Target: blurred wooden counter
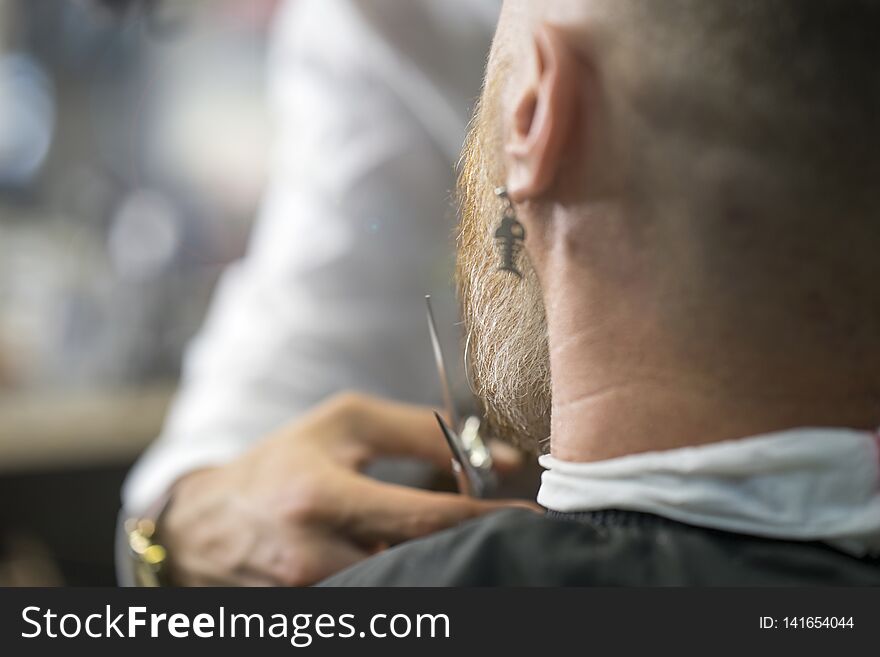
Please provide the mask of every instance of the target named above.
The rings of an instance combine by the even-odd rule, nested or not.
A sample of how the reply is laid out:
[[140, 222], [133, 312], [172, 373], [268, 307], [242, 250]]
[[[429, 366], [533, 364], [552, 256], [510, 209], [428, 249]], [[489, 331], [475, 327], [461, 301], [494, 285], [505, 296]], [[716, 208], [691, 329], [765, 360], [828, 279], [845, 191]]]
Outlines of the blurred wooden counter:
[[66, 468], [133, 461], [159, 433], [174, 387], [170, 384], [137, 389], [56, 395], [0, 394], [0, 473]]

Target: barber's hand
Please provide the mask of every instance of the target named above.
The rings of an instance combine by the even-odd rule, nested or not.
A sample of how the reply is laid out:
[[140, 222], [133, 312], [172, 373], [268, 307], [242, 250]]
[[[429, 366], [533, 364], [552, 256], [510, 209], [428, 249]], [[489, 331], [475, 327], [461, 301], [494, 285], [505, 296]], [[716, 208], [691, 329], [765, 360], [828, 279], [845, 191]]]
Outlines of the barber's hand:
[[158, 531], [170, 554], [172, 582], [183, 585], [310, 585], [392, 544], [425, 535], [506, 506], [532, 506], [520, 501], [481, 501], [454, 494], [429, 492], [376, 481], [359, 472], [372, 459], [383, 456], [409, 456], [426, 460], [448, 470], [451, 455], [430, 410], [347, 393], [325, 403], [302, 419], [276, 433], [230, 464], [189, 474], [175, 485], [171, 504]]

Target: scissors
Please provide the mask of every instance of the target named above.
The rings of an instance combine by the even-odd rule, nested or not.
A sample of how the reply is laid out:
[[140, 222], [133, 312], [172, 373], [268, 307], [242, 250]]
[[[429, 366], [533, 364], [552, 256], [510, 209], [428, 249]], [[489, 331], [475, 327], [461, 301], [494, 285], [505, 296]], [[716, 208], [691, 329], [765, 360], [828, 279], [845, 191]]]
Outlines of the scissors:
[[452, 468], [459, 491], [464, 495], [480, 498], [488, 497], [494, 490], [497, 484], [497, 479], [493, 470], [493, 460], [489, 450], [479, 433], [481, 421], [479, 417], [470, 414], [463, 422], [459, 422], [459, 415], [456, 411], [448, 379], [446, 365], [439, 339], [430, 296], [426, 296], [428, 326], [436, 365], [440, 381], [446, 415], [449, 423], [438, 412], [434, 413], [452, 454]]

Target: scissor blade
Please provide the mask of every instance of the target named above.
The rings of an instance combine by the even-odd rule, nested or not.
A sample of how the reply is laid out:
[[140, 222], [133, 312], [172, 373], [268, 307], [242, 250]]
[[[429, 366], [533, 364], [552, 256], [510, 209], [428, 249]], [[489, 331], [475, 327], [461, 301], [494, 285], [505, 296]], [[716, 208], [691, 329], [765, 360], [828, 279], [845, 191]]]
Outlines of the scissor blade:
[[470, 480], [472, 469], [469, 465], [464, 447], [459, 437], [446, 423], [440, 414], [435, 411], [433, 411], [443, 434], [449, 446], [453, 461], [453, 471], [459, 491], [462, 495], [474, 496], [475, 489], [479, 482]]
[[453, 427], [459, 426], [459, 419], [454, 406], [446, 368], [445, 361], [440, 343], [436, 325], [436, 321], [433, 313], [430, 295], [426, 295], [427, 317], [430, 336], [436, 366], [438, 371], [444, 403], [446, 413]]

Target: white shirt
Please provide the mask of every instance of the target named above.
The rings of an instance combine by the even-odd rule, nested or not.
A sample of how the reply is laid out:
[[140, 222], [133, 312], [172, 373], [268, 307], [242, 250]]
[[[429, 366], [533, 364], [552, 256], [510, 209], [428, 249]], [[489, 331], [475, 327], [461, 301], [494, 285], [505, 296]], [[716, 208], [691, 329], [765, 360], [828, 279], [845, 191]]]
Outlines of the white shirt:
[[277, 138], [271, 180], [246, 258], [224, 274], [205, 325], [187, 351], [181, 387], [161, 435], [132, 471], [123, 491], [127, 512], [142, 512], [180, 476], [193, 469], [230, 460], [256, 441], [334, 392], [349, 388], [411, 402], [435, 402], [440, 396], [427, 333], [423, 297], [432, 293], [448, 346], [454, 344], [455, 305], [452, 290], [454, 169], [480, 85], [500, 0], [296, 0], [280, 13], [270, 64], [270, 91], [277, 118]]
[[799, 429], [701, 446], [632, 455], [593, 463], [572, 463], [544, 455], [539, 459], [545, 470], [537, 502], [550, 509], [562, 512], [620, 509], [648, 512], [692, 525], [773, 538], [823, 541], [857, 555], [880, 553], [880, 434], [839, 429]]

